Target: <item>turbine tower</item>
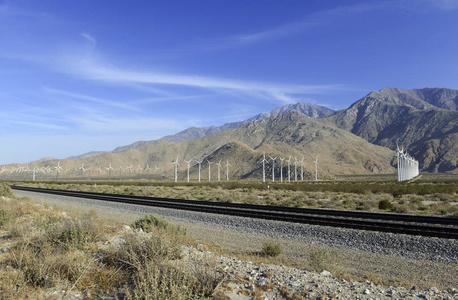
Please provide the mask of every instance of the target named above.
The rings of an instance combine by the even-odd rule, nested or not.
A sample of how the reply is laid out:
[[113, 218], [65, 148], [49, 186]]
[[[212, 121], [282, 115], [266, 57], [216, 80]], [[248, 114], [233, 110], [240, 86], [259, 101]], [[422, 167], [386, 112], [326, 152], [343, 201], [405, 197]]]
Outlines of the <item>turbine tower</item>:
[[263, 158], [261, 162], [263, 165], [263, 183], [265, 183], [265, 162], [267, 162], [266, 158], [265, 157], [265, 152]]
[[269, 157], [272, 161], [272, 182], [275, 182], [275, 161], [277, 158], [278, 157], [272, 158], [270, 155]]
[[217, 163], [216, 163], [218, 167], [218, 181], [220, 181], [220, 176], [221, 162], [221, 158], [220, 161]]
[[231, 166], [228, 161], [227, 159], [227, 162], [225, 166], [226, 166], [226, 179], [228, 182], [229, 178], [229, 166]]
[[280, 174], [281, 176], [280, 179], [281, 177], [281, 182], [283, 182], [283, 160], [286, 158], [281, 158], [281, 157], [279, 158], [281, 162], [281, 166], [280, 170], [281, 168], [280, 172], [281, 170]]
[[303, 156], [301, 162], [300, 160], [301, 166], [301, 181], [305, 180], [304, 179], [303, 174], [303, 166], [304, 158]]
[[290, 169], [291, 159], [291, 155], [287, 161], [288, 163], [288, 182], [290, 182], [290, 176], [291, 174]]
[[177, 182], [177, 170], [179, 165], [178, 160], [178, 155], [176, 159], [172, 164], [175, 166], [175, 182]]
[[315, 181], [317, 181], [318, 180], [317, 173], [318, 160], [318, 156], [317, 155], [315, 162]]
[[196, 158], [196, 162], [198, 165], [198, 181], [201, 182], [201, 163], [204, 161], [198, 161]]
[[187, 182], [189, 182], [189, 175], [190, 163], [192, 162], [192, 158], [190, 161], [183, 160], [187, 163]]
[[211, 164], [215, 162], [211, 162], [207, 159], [208, 164], [209, 168], [209, 181], [211, 181]]
[[60, 180], [59, 179], [59, 173], [61, 169], [62, 171], [62, 166], [61, 168], [60, 163], [59, 161], [56, 167], [55, 166], [56, 172], [56, 181]]
[[295, 162], [293, 163], [295, 171], [295, 180], [297, 183], [297, 161], [298, 163], [296, 156], [295, 158]]
[[110, 162], [109, 167], [106, 167], [107, 172], [109, 177], [111, 176], [111, 170], [114, 170], [114, 168], [113, 168], [111, 163]]

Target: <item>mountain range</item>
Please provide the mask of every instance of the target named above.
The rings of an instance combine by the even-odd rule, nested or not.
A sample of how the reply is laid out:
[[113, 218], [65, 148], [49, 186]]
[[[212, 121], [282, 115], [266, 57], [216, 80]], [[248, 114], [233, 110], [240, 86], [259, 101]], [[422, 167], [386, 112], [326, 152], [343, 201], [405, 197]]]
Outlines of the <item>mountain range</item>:
[[[311, 178], [315, 168], [315, 161], [318, 161], [320, 175], [326, 178], [342, 174], [395, 173], [395, 150], [397, 146], [407, 149], [410, 155], [419, 161], [421, 170], [428, 172], [448, 172], [457, 173], [458, 143], [458, 90], [439, 88], [409, 89], [385, 88], [370, 93], [346, 109], [334, 111], [325, 107], [307, 103], [298, 103], [280, 107], [268, 113], [262, 113], [244, 121], [209, 127], [194, 127], [154, 141], [141, 141], [125, 146], [119, 147], [110, 152], [93, 152], [59, 161], [64, 165], [74, 168], [83, 164], [91, 166], [93, 170], [98, 166], [107, 166], [111, 163], [114, 169], [119, 166], [118, 175], [126, 174], [126, 168], [130, 165], [129, 174], [143, 176], [145, 167], [154, 166], [154, 178], [171, 178], [173, 171], [172, 163], [178, 156], [181, 167], [182, 177], [186, 170], [185, 159], [195, 159], [190, 165], [191, 176], [197, 177], [198, 167], [195, 161], [202, 161], [202, 176], [208, 176], [208, 161], [216, 163], [211, 165], [213, 175], [227, 163], [231, 165], [231, 178], [261, 178], [263, 166], [260, 162], [264, 155], [277, 158], [276, 177], [281, 175], [278, 167], [281, 163], [285, 171], [289, 163], [291, 171], [302, 167], [307, 178]], [[31, 163], [37, 166], [56, 164], [56, 159]], [[271, 175], [272, 162], [269, 158], [268, 168]]]

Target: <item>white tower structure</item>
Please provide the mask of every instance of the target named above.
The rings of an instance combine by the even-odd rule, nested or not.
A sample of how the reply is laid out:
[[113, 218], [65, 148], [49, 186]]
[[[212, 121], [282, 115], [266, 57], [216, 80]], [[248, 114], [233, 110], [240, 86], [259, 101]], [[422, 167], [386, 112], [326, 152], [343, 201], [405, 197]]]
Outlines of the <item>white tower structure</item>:
[[280, 158], [281, 165], [280, 172], [281, 170], [280, 175], [281, 175], [280, 178], [281, 182], [283, 182], [283, 160], [286, 158], [281, 158], [280, 156], [279, 160]]
[[207, 159], [208, 164], [209, 168], [209, 179], [208, 177], [210, 183], [211, 180], [211, 164], [215, 163], [213, 162], [211, 162]]
[[279, 157], [272, 158], [270, 155], [269, 157], [272, 161], [272, 182], [275, 182], [275, 160]]
[[222, 165], [221, 164], [221, 158], [220, 160], [217, 164], [216, 162], [218, 169], [218, 181], [220, 181], [220, 170]]
[[317, 171], [318, 163], [318, 157], [317, 155], [315, 162], [315, 181], [318, 181]]
[[187, 182], [189, 182], [189, 177], [190, 163], [192, 162], [192, 158], [190, 161], [183, 160], [187, 163]]
[[196, 162], [198, 165], [198, 181], [201, 182], [201, 163], [204, 161], [198, 161], [196, 158]]
[[267, 162], [267, 160], [265, 158], [265, 154], [264, 152], [263, 160], [261, 162], [263, 165], [263, 183], [265, 183], [265, 162]]
[[291, 175], [290, 169], [291, 159], [291, 155], [287, 161], [288, 163], [288, 182], [290, 182], [290, 176], [291, 178], [290, 174]]
[[300, 160], [301, 166], [301, 175], [300, 173], [301, 177], [301, 181], [305, 180], [304, 179], [303, 174], [303, 168], [304, 158], [303, 156], [301, 162]]
[[178, 155], [176, 159], [172, 164], [174, 165], [175, 169], [175, 182], [177, 182], [177, 170], [179, 165], [178, 160]]
[[227, 162], [225, 166], [226, 166], [226, 179], [228, 182], [229, 178], [229, 166], [231, 166], [228, 161], [227, 159]]

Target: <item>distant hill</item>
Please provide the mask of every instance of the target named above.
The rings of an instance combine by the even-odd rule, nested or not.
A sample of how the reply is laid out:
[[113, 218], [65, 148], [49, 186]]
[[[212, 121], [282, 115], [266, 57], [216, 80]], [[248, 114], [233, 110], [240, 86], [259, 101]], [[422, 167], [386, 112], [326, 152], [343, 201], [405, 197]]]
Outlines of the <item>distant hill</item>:
[[[175, 142], [175, 143], [192, 140], [205, 136], [229, 129], [237, 128], [246, 122], [250, 122], [269, 118], [286, 112], [297, 111], [313, 118], [316, 118], [334, 113], [335, 111], [326, 107], [308, 103], [300, 103], [292, 104], [279, 107], [267, 113], [261, 113], [244, 121], [227, 123], [221, 126], [199, 127], [191, 127], [172, 135], [164, 136], [158, 140], [163, 141]], [[151, 142], [153, 141], [139, 141], [129, 145], [118, 147], [111, 152], [116, 153], [127, 149], [134, 148], [144, 143]]]
[[396, 143], [405, 148], [407, 147], [410, 154], [420, 161], [420, 168], [427, 171], [436, 172], [456, 171], [458, 154], [458, 114], [456, 107], [458, 91], [448, 89], [428, 88], [417, 90], [404, 90], [392, 88], [386, 88], [376, 92], [372, 92], [352, 105], [347, 109], [341, 110], [326, 119], [338, 127], [349, 131], [354, 134], [359, 136], [372, 143], [392, 149], [396, 149]]
[[[262, 178], [262, 166], [260, 162], [264, 153], [269, 160], [266, 166], [269, 179], [272, 173], [270, 156], [274, 157], [278, 156], [276, 172], [277, 180], [280, 175], [280, 156], [283, 160], [283, 176], [287, 176], [287, 160], [291, 157], [290, 166], [293, 177], [295, 160], [298, 174], [302, 165], [306, 179], [313, 179], [316, 158], [318, 155], [319, 169], [319, 178], [330, 178], [338, 174], [357, 174], [392, 173], [395, 169], [391, 166], [394, 156], [394, 152], [386, 148], [374, 145], [344, 130], [328, 124], [324, 120], [311, 118], [301, 113], [293, 111], [263, 120], [243, 123], [239, 128], [225, 130], [197, 139], [178, 143], [159, 141], [143, 143], [136, 147], [115, 153], [107, 153], [75, 160], [59, 160], [60, 164], [69, 170], [67, 174], [62, 173], [60, 177], [88, 177], [107, 176], [106, 167], [111, 164], [114, 169], [110, 175], [118, 178], [154, 176], [152, 178], [173, 178], [173, 162], [177, 157], [181, 166], [180, 171], [181, 179], [185, 176], [186, 168], [185, 160], [192, 160], [191, 176], [196, 179], [198, 170], [195, 160], [202, 161], [202, 178], [208, 179], [208, 161], [215, 163], [211, 165], [212, 181], [216, 179], [218, 167], [217, 163], [221, 161], [220, 170], [229, 161], [231, 179], [252, 178]], [[57, 160], [29, 167], [56, 166]], [[83, 163], [86, 171], [82, 173]], [[147, 165], [151, 169], [145, 172]]]

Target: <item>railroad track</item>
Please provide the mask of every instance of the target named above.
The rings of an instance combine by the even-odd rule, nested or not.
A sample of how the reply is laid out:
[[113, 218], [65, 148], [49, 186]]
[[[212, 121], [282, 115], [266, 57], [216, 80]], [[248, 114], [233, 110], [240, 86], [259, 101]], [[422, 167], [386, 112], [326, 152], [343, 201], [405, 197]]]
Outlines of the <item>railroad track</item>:
[[18, 186], [11, 186], [12, 189], [26, 191], [106, 201], [167, 208], [226, 215], [298, 223], [375, 231], [453, 239], [458, 239], [458, 218], [453, 217], [423, 216], [388, 213], [362, 212], [339, 210], [302, 208], [244, 204], [202, 201], [167, 198], [149, 197], [131, 195], [107, 194], [89, 192], [46, 189]]

